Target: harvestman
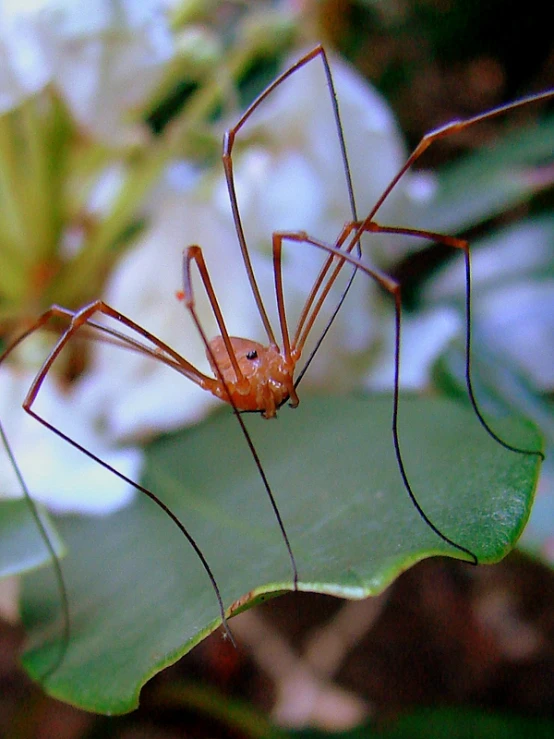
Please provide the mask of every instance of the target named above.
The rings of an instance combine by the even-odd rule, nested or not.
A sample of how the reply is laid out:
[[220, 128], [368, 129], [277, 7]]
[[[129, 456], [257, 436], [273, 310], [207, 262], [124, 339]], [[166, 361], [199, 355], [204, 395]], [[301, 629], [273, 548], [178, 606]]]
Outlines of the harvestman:
[[[171, 518], [196, 552], [210, 580], [216, 596], [224, 628], [232, 641], [219, 588], [209, 565], [196, 542], [176, 515], [150, 490], [128, 478], [40, 415], [32, 408], [43, 383], [59, 353], [83, 326], [97, 336], [148, 356], [167, 365], [222, 400], [230, 404], [251, 452], [280, 528], [291, 562], [294, 590], [298, 587], [298, 569], [286, 530], [269, 483], [241, 414], [245, 412], [261, 412], [265, 418], [272, 418], [287, 400], [293, 408], [299, 404], [297, 388], [343, 303], [356, 272], [362, 271], [393, 296], [395, 311], [395, 344], [392, 431], [395, 454], [404, 486], [420, 516], [441, 539], [465, 555], [471, 564], [479, 564], [475, 554], [440, 531], [425, 513], [412, 489], [404, 466], [398, 429], [402, 300], [400, 284], [387, 274], [369, 267], [361, 257], [360, 241], [364, 233], [380, 233], [413, 236], [462, 250], [465, 259], [466, 303], [466, 384], [473, 409], [485, 430], [506, 449], [521, 454], [543, 456], [540, 451], [516, 447], [500, 438], [488, 424], [478, 407], [471, 381], [471, 280], [469, 243], [463, 239], [423, 230], [380, 225], [373, 219], [403, 175], [434, 141], [456, 133], [474, 124], [534, 102], [554, 98], [554, 91], [533, 95], [464, 120], [455, 121], [426, 134], [364, 219], [358, 219], [342, 125], [329, 63], [324, 48], [318, 46], [302, 57], [265, 89], [224, 137], [222, 158], [235, 227], [248, 279], [267, 338], [267, 345], [229, 335], [210, 279], [201, 248], [195, 245], [185, 249], [183, 257], [183, 294], [184, 302], [202, 339], [214, 377], [208, 377], [158, 338], [102, 301], [97, 299], [76, 312], [53, 304], [0, 355], [0, 364], [26, 338], [53, 320], [61, 319], [70, 323], [59, 337], [33, 382], [23, 402], [23, 409], [47, 428], [148, 497]], [[341, 152], [352, 219], [343, 228], [334, 244], [327, 244], [302, 231], [272, 233], [272, 243], [276, 298], [282, 346], [278, 345], [257, 284], [247, 246], [234, 183], [232, 153], [236, 135], [259, 105], [287, 78], [317, 57], [321, 60], [327, 81]], [[285, 242], [318, 248], [328, 254], [308, 296], [291, 339], [285, 311], [282, 275], [282, 249]], [[57, 669], [64, 657], [70, 638], [69, 605], [60, 563], [30, 495], [1, 425], [0, 434], [27, 500], [53, 560], [64, 611], [64, 633], [59, 657], [43, 678]], [[351, 264], [353, 270], [326, 326], [295, 380], [295, 370], [315, 321], [345, 263]], [[191, 277], [192, 263], [197, 267], [221, 334], [209, 341], [197, 315]], [[99, 314], [122, 324], [141, 338], [135, 338], [92, 320]]]

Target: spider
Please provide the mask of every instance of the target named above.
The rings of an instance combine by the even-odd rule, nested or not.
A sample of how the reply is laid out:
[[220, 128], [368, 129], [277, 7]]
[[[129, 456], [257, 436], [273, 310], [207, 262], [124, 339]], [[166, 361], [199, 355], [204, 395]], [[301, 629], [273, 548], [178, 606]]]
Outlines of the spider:
[[[365, 233], [405, 235], [431, 241], [463, 252], [466, 272], [466, 379], [470, 401], [479, 421], [490, 435], [505, 448], [519, 454], [543, 456], [541, 452], [514, 446], [497, 435], [482, 414], [476, 400], [471, 377], [471, 275], [469, 242], [464, 239], [420, 229], [381, 225], [375, 219], [381, 207], [404, 174], [434, 142], [480, 122], [529, 104], [554, 97], [554, 90], [534, 95], [463, 120], [454, 121], [426, 134], [365, 217], [360, 218], [357, 212], [345, 141], [328, 56], [321, 45], [304, 55], [271, 83], [254, 101], [224, 137], [222, 159], [237, 236], [248, 280], [267, 339], [266, 344], [230, 335], [217, 299], [201, 247], [193, 244], [183, 252], [183, 301], [203, 341], [213, 376], [206, 375], [159, 338], [103, 301], [97, 300], [75, 311], [56, 305], [50, 307], [0, 355], [0, 364], [29, 336], [52, 322], [64, 321], [66, 325], [33, 381], [23, 403], [24, 410], [51, 431], [147, 496], [171, 518], [196, 552], [210, 580], [216, 596], [223, 626], [230, 640], [234, 643], [218, 584], [202, 551], [186, 527], [154, 492], [127, 477], [37, 413], [33, 406], [43, 383], [58, 355], [82, 329], [96, 338], [117, 344], [161, 362], [231, 406], [253, 458], [277, 520], [291, 564], [293, 588], [298, 589], [299, 572], [288, 534], [271, 487], [243, 418], [244, 412], [257, 412], [271, 420], [286, 402], [295, 408], [300, 402], [298, 387], [343, 303], [357, 273], [362, 272], [393, 297], [395, 316], [394, 387], [392, 409], [392, 436], [397, 463], [406, 491], [423, 520], [441, 539], [463, 554], [470, 563], [479, 564], [475, 554], [440, 530], [423, 510], [408, 478], [402, 454], [398, 425], [402, 299], [401, 284], [392, 277], [370, 266], [362, 255], [361, 240]], [[279, 322], [279, 341], [272, 326], [257, 283], [247, 245], [236, 192], [233, 168], [233, 147], [238, 133], [252, 114], [276, 88], [297, 71], [315, 60], [319, 60], [325, 72], [337, 130], [352, 215], [333, 243], [326, 243], [303, 231], [278, 231], [271, 234], [276, 298]], [[293, 244], [295, 248], [314, 248], [326, 253], [323, 265], [310, 290], [294, 331], [290, 332], [285, 309], [282, 270], [282, 253], [285, 244]], [[60, 563], [30, 496], [1, 426], [2, 438], [55, 565], [64, 611], [64, 635], [59, 657], [47, 673], [52, 673], [62, 663], [70, 638], [69, 605]], [[325, 327], [301, 369], [297, 371], [308, 338], [333, 286], [346, 264], [351, 270], [346, 286]], [[219, 328], [219, 336], [209, 340], [197, 313], [192, 280], [193, 268], [197, 269]], [[99, 315], [123, 326], [133, 335], [98, 322]]]

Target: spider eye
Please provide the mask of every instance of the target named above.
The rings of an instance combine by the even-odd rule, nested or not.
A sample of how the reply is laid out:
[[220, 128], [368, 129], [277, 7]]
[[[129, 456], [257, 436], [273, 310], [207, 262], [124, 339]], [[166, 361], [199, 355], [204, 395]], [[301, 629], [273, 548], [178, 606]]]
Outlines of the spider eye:
[[257, 358], [258, 356], [258, 354], [256, 350], [251, 350], [246, 354], [246, 358], [250, 360], [253, 360]]

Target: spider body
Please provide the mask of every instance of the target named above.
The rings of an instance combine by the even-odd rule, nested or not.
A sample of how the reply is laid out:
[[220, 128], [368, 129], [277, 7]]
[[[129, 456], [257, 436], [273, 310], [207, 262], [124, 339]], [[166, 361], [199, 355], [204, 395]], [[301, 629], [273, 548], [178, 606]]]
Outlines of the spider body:
[[293, 376], [299, 352], [292, 352], [289, 360], [275, 344], [266, 346], [258, 342], [238, 337], [229, 337], [236, 361], [242, 376], [237, 378], [233, 364], [222, 336], [217, 336], [209, 342], [209, 350], [206, 354], [216, 378], [209, 389], [217, 397], [231, 404], [239, 411], [260, 411], [265, 419], [276, 417], [277, 410], [291, 397], [291, 406], [296, 407], [299, 401], [294, 388], [294, 380]]

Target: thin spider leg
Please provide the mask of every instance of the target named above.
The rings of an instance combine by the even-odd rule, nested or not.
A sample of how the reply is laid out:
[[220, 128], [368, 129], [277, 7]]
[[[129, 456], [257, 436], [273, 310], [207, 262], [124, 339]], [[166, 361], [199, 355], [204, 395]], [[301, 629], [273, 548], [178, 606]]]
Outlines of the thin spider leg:
[[[131, 319], [117, 311], [101, 300], [96, 300], [84, 307], [74, 314], [72, 322], [75, 326], [92, 325], [89, 318], [96, 313], [101, 313], [121, 323], [137, 333], [155, 346], [161, 353], [165, 354], [179, 366], [179, 371], [202, 388], [212, 391], [214, 380], [200, 371], [166, 343]], [[146, 354], [151, 352], [141, 344], [135, 341], [135, 348], [142, 347]], [[126, 335], [116, 332], [120, 339]], [[158, 352], [154, 352], [154, 356], [158, 357]], [[77, 329], [69, 329], [72, 333]]]
[[[306, 340], [320, 310], [327, 297], [329, 292], [344, 264], [344, 260], [340, 260], [335, 269], [322, 289], [321, 294], [311, 314], [308, 319], [309, 312], [326, 275], [333, 263], [337, 258], [334, 254], [330, 255], [323, 266], [312, 288], [303, 308], [292, 344], [290, 341], [284, 303], [284, 296], [282, 280], [282, 246], [283, 240], [294, 241], [305, 241], [309, 238], [305, 232], [273, 232], [273, 255], [276, 293], [283, 343], [283, 350], [286, 359], [290, 362], [292, 357], [296, 362], [301, 354]], [[335, 246], [338, 250], [351, 231], [355, 230], [357, 222], [345, 226]], [[291, 398], [292, 408], [299, 404], [298, 398], [295, 391]], [[307, 367], [305, 365], [294, 385], [294, 392]], [[355, 244], [351, 244], [347, 250], [349, 253]], [[302, 337], [298, 339], [303, 326]]]
[[[291, 351], [291, 346], [286, 315], [283, 286], [282, 269], [282, 247], [283, 235], [279, 232], [274, 232], [272, 238], [273, 262], [276, 298], [283, 345], [283, 350], [285, 361], [288, 366], [292, 371], [296, 362], [300, 355], [294, 346]], [[291, 407], [298, 407], [299, 401], [294, 385], [289, 398]]]
[[229, 334], [215, 293], [203, 255], [202, 250], [199, 246], [193, 245], [185, 249], [183, 255], [183, 289], [185, 304], [187, 308], [191, 311], [191, 305], [194, 306], [194, 298], [192, 286], [191, 271], [191, 261], [195, 261], [197, 265], [203, 284], [215, 317], [235, 374], [237, 382], [243, 382], [245, 379], [237, 360], [236, 355], [231, 343]]
[[[293, 353], [299, 357], [302, 352], [304, 345], [323, 304], [327, 297], [331, 288], [344, 265], [344, 260], [340, 260], [333, 272], [328, 278], [327, 283], [322, 287], [325, 278], [336, 258], [335, 254], [331, 254], [326, 260], [312, 287], [303, 307], [294, 336], [289, 348], [289, 354]], [[283, 239], [288, 240], [305, 240], [306, 232], [301, 231], [297, 232], [274, 232], [273, 237], [274, 264], [277, 264], [275, 255], [276, 245], [278, 243], [279, 255], [279, 266]], [[338, 250], [347, 238], [357, 226], [358, 222], [346, 224], [334, 246]], [[308, 365], [322, 342], [318, 341], [316, 348], [303, 368], [295, 383], [296, 388]], [[344, 252], [349, 253], [355, 245], [352, 241]], [[281, 326], [286, 325], [286, 319], [284, 313], [284, 307], [279, 307], [283, 312], [284, 323], [281, 318]], [[349, 279], [347, 288], [348, 290], [356, 269], [354, 269]], [[342, 295], [339, 304], [339, 308], [346, 295], [346, 289]], [[313, 304], [320, 290], [321, 292], [315, 306]], [[329, 321], [324, 333], [331, 327]], [[336, 309], [333, 314], [332, 321], [337, 313]]]
[[[529, 96], [513, 103], [506, 104], [491, 111], [485, 112], [467, 119], [454, 121], [426, 134], [400, 170], [391, 181], [364, 220], [359, 222], [357, 232], [349, 243], [347, 251], [350, 252], [356, 246], [357, 253], [361, 256], [360, 240], [364, 231], [368, 231], [375, 215], [403, 175], [434, 141], [460, 131], [474, 124], [529, 104], [549, 99], [554, 97], [554, 90]], [[331, 318], [295, 381], [295, 388], [298, 386], [320, 346], [346, 297], [355, 274], [355, 269], [351, 276], [338, 304], [335, 308]], [[303, 346], [307, 338], [311, 327], [303, 328], [303, 321], [308, 319], [302, 314], [300, 323], [293, 341], [293, 346]], [[312, 301], [331, 262], [327, 261], [308, 299]], [[344, 229], [335, 246], [341, 245], [340, 238], [346, 236]], [[330, 285], [334, 282], [336, 276], [330, 278]], [[318, 314], [319, 308], [315, 307], [314, 316]], [[340, 264], [336, 269], [338, 274], [341, 268]], [[303, 335], [299, 336], [302, 329]]]
[[135, 352], [139, 354], [146, 355], [166, 365], [190, 379], [190, 374], [187, 370], [182, 368], [174, 359], [166, 356], [161, 349], [157, 348], [154, 349], [131, 337], [110, 327], [99, 324], [89, 320], [79, 331], [83, 334], [82, 338], [88, 341], [96, 341], [123, 349]]
[[[158, 362], [162, 363], [186, 377], [197, 384], [199, 376], [204, 384], [200, 387], [205, 389], [213, 383], [213, 378], [204, 374], [181, 356], [174, 352], [158, 338], [156, 347], [152, 348], [132, 337], [107, 326], [95, 322], [91, 320], [87, 320], [80, 330], [86, 340], [100, 341], [127, 350], [134, 351], [139, 354], [147, 356]], [[166, 356], [166, 348], [172, 351], [172, 356]], [[69, 314], [74, 316], [74, 311]], [[178, 356], [179, 360], [174, 358]]]
[[469, 557], [469, 562], [474, 565], [479, 565], [478, 558], [472, 551], [456, 542], [441, 531], [433, 522], [426, 513], [419, 502], [412, 488], [408, 478], [401, 450], [398, 425], [399, 411], [400, 365], [401, 319], [401, 289], [398, 284], [393, 293], [395, 304], [395, 342], [394, 375], [393, 414], [392, 428], [395, 453], [396, 458], [404, 485], [413, 504], [422, 518], [427, 524], [441, 539]]
[[[205, 346], [206, 351], [217, 374], [219, 381], [224, 389], [247, 444], [267, 494], [288, 552], [293, 572], [293, 585], [295, 592], [298, 588], [298, 569], [287, 532], [270, 485], [259, 456], [241, 414], [234, 401], [226, 380], [214, 355], [212, 348], [196, 311], [194, 296], [190, 274], [190, 260], [195, 259], [200, 270], [205, 272], [204, 284], [215, 314], [219, 311], [213, 290], [207, 290], [207, 284], [211, 285], [204, 260], [198, 261], [198, 255], [202, 256], [202, 252], [199, 246], [192, 246], [185, 251], [183, 288], [185, 305], [188, 309], [199, 334]], [[226, 347], [230, 357], [236, 358], [233, 348], [230, 344]]]
[[466, 119], [460, 119], [452, 121], [425, 134], [399, 171], [391, 181], [366, 217], [361, 223], [359, 229], [360, 235], [366, 227], [373, 219], [398, 182], [406, 172], [435, 141], [462, 131], [470, 126], [487, 120], [536, 102], [545, 101], [554, 97], [554, 89], [546, 92], [528, 96]]
[[[349, 250], [341, 250], [339, 246], [335, 245], [331, 246], [310, 236], [305, 231], [298, 231], [296, 232], [276, 232], [274, 235], [274, 244], [278, 244], [280, 251], [283, 241], [289, 241], [297, 243], [307, 243], [318, 247], [330, 253], [330, 260], [324, 265], [324, 269], [329, 268], [334, 260], [339, 261], [333, 272], [322, 289], [318, 299], [311, 313], [307, 319], [300, 339], [297, 345], [292, 344], [292, 351], [300, 354], [309, 333], [323, 305], [334, 282], [338, 276], [346, 261], [356, 265], [358, 263], [346, 258], [349, 254]], [[340, 235], [346, 235], [352, 231], [348, 224]], [[312, 301], [315, 297], [310, 295], [308, 299]], [[384, 273], [381, 273], [384, 279]]]
[[[240, 213], [234, 178], [232, 154], [236, 136], [253, 113], [278, 86], [300, 69], [316, 58], [321, 59], [329, 91], [333, 114], [337, 131], [352, 220], [357, 220], [357, 214], [350, 167], [335, 87], [327, 55], [323, 47], [320, 44], [303, 56], [280, 75], [253, 101], [235, 125], [224, 134], [222, 159], [235, 227], [246, 271], [260, 316], [271, 345], [276, 345], [274, 334], [262, 300], [252, 266]], [[336, 315], [350, 287], [351, 282], [345, 289], [345, 295], [341, 299], [334, 315]]]
[[[313, 306], [311, 314], [307, 318], [297, 345], [298, 349], [302, 351], [305, 344], [317, 317], [321, 310], [334, 283], [338, 277], [345, 263], [346, 262], [340, 260], [322, 288], [315, 305]], [[335, 246], [341, 246], [340, 241], [346, 239], [353, 229], [348, 227], [344, 228], [340, 238]], [[308, 361], [302, 369], [296, 381], [296, 387], [300, 380], [305, 373], [313, 356], [313, 351]], [[360, 244], [358, 238], [356, 241], [352, 240], [343, 251], [350, 254], [356, 243]], [[324, 266], [324, 271], [326, 267], [331, 267], [336, 258], [333, 255]]]
[[[338, 302], [333, 310], [331, 316], [320, 335], [314, 347], [305, 361], [302, 368], [297, 374], [294, 385], [296, 390], [309, 368], [329, 330], [344, 302], [349, 291], [356, 273], [356, 267], [352, 272]], [[295, 334], [296, 338], [292, 345], [303, 347], [311, 330], [316, 317], [331, 287], [342, 268], [343, 263], [339, 263], [335, 268], [335, 272], [329, 277], [328, 285], [324, 290], [318, 305], [314, 310], [311, 318], [307, 326], [303, 328], [303, 335], [299, 337], [300, 330], [298, 328]], [[320, 276], [322, 279], [334, 261], [334, 257], [330, 256], [322, 269]], [[360, 238], [347, 249], [349, 253], [356, 242], [357, 247], [357, 254], [361, 257]], [[345, 239], [349, 234], [345, 228], [336, 243], [337, 247], [341, 245], [341, 238]], [[318, 279], [314, 285], [317, 289], [309, 299], [313, 300], [322, 282]]]
[[4, 349], [0, 354], [0, 366], [8, 356], [28, 337], [50, 322], [52, 318], [62, 318], [67, 320], [71, 320], [74, 314], [74, 312], [57, 305], [53, 305], [45, 311], [36, 319], [32, 325], [23, 332]]
[[[292, 346], [304, 345], [307, 336], [301, 337], [309, 312], [325, 278], [327, 275], [331, 266], [335, 261], [334, 255], [329, 255], [326, 259], [307, 297], [301, 312], [292, 342]], [[338, 248], [342, 248], [345, 241], [353, 230], [353, 223], [357, 228], [358, 221], [346, 223], [334, 245]], [[361, 239], [358, 239], [358, 256], [361, 256], [359, 247]], [[309, 333], [309, 330], [303, 333]], [[351, 251], [351, 248], [346, 250]]]
[[465, 311], [466, 309], [466, 339], [465, 376], [467, 389], [471, 404], [476, 415], [481, 424], [489, 434], [493, 438], [501, 445], [505, 448], [511, 451], [527, 455], [535, 455], [544, 461], [545, 457], [543, 452], [539, 450], [533, 450], [517, 447], [506, 442], [492, 429], [484, 417], [479, 406], [474, 392], [471, 371], [471, 264], [469, 246], [464, 252], [466, 280]]
[[[60, 559], [57, 554], [39, 513], [8, 440], [3, 426], [0, 421], [0, 435], [4, 447], [20, 485], [25, 501], [51, 557], [62, 608], [63, 628], [61, 646], [57, 659], [51, 667], [42, 676], [40, 680], [44, 681], [59, 668], [65, 658], [70, 640], [70, 624], [69, 601]], [[28, 337], [47, 324], [53, 318], [71, 319], [72, 312], [59, 306], [53, 305], [47, 310], [26, 330], [20, 335], [5, 349], [0, 354], [0, 366], [11, 353]]]
[[61, 599], [63, 619], [63, 630], [58, 655], [55, 661], [39, 679], [42, 683], [59, 668], [65, 658], [70, 640], [70, 623], [69, 600], [60, 560], [51, 541], [45, 526], [39, 513], [36, 504], [31, 495], [7, 437], [3, 426], [0, 421], [0, 437], [20, 485], [25, 500], [41, 536], [48, 550], [53, 566], [58, 590]]
[[[113, 344], [122, 348], [130, 349], [149, 356], [156, 360], [165, 364], [184, 375], [189, 379], [198, 384], [199, 377], [208, 385], [213, 384], [213, 378], [206, 376], [163, 342], [134, 324], [132, 327], [140, 328], [142, 335], [151, 337], [151, 341], [157, 345], [155, 350], [131, 337], [109, 327], [87, 319], [86, 323], [82, 328], [83, 332], [89, 330], [114, 338]], [[0, 355], [0, 365], [14, 349], [33, 333], [44, 327], [53, 319], [60, 318], [71, 321], [77, 312], [57, 305], [53, 305], [39, 316], [32, 325], [16, 338]], [[98, 337], [93, 334], [86, 335], [86, 339], [102, 340], [102, 336]]]
[[[405, 227], [387, 226], [383, 226], [373, 221], [368, 223], [362, 222], [351, 224], [356, 230], [362, 227], [364, 232], [379, 233], [384, 233], [396, 235], [405, 235], [432, 241], [463, 250], [469, 249], [469, 242], [465, 239], [428, 230]], [[357, 230], [354, 238], [358, 238], [358, 232]]]
[[[2, 424], [0, 422], [0, 436], [22, 490], [28, 508], [36, 523], [39, 532], [48, 550], [52, 560], [63, 613], [63, 632], [60, 652], [55, 662], [44, 674], [40, 679], [44, 681], [59, 668], [63, 661], [69, 645], [70, 637], [70, 624], [69, 601], [61, 563], [39, 514], [7, 437]], [[75, 312], [57, 305], [53, 305], [42, 313], [32, 325], [18, 336], [0, 355], [0, 366], [13, 351], [32, 334], [45, 327], [54, 319], [61, 319], [72, 321]], [[118, 338], [126, 344], [132, 343], [134, 348], [138, 348], [130, 338], [109, 328], [93, 322], [88, 323], [91, 328]], [[154, 354], [145, 346], [139, 345], [141, 351]], [[161, 356], [156, 358], [163, 360]]]
[[[331, 288], [343, 267], [344, 261], [337, 264], [333, 273], [329, 276], [327, 285], [323, 288], [319, 300], [308, 320], [308, 313], [318, 292], [321, 288], [323, 281], [335, 259], [334, 255], [329, 255], [320, 272], [305, 303], [293, 340], [293, 346], [303, 348], [317, 316]], [[294, 386], [295, 390], [302, 380], [319, 349], [347, 296], [356, 273], [356, 268], [353, 269], [339, 300], [334, 309], [332, 314], [301, 370], [297, 374]], [[335, 243], [335, 247], [340, 247], [358, 227], [359, 221], [354, 221], [345, 225]], [[349, 254], [356, 245], [356, 254], [361, 258], [361, 238], [363, 231], [351, 238], [345, 250]]]
[[[279, 319], [285, 360], [289, 367], [293, 367], [294, 363], [292, 358], [290, 338], [288, 328], [284, 299], [282, 268], [282, 246], [283, 236], [281, 232], [274, 232], [272, 236], [273, 265], [274, 271], [274, 280]], [[298, 359], [295, 355], [294, 360]]]
[[[209, 385], [213, 380], [210, 376], [204, 375], [195, 367], [192, 372], [189, 363], [181, 357], [179, 361], [166, 355], [162, 341], [155, 349], [128, 335], [118, 331], [108, 326], [97, 323], [91, 320], [87, 320], [86, 324], [81, 327], [80, 332], [87, 341], [96, 341], [147, 356], [166, 365], [196, 383], [200, 374]], [[77, 311], [64, 310], [68, 319], [72, 318]], [[10, 346], [10, 351], [15, 347]], [[18, 342], [22, 340], [20, 336]]]
[[[484, 417], [475, 396], [471, 374], [471, 283], [470, 246], [467, 240], [426, 230], [397, 227], [381, 226], [374, 221], [368, 222], [363, 221], [347, 224], [341, 233], [341, 238], [345, 238], [354, 231], [354, 236], [344, 251], [349, 252], [353, 249], [353, 242], [358, 240], [364, 232], [404, 235], [421, 238], [462, 250], [464, 254], [466, 278], [465, 308], [466, 312], [465, 330], [466, 336], [465, 346], [466, 360], [465, 376], [469, 399], [479, 421], [488, 434], [508, 450], [528, 455], [535, 455], [544, 460], [544, 454], [539, 450], [533, 450], [517, 447], [506, 442], [494, 431]], [[297, 346], [301, 350], [309, 332], [333, 282], [345, 262], [340, 262], [336, 267], [313, 310], [312, 314], [306, 324], [303, 335]]]
[[434, 533], [447, 543], [469, 557], [472, 564], [478, 564], [478, 559], [470, 550], [456, 542], [442, 532], [427, 515], [416, 497], [408, 478], [401, 450], [398, 427], [399, 402], [400, 364], [401, 319], [401, 285], [387, 274], [367, 266], [364, 261], [336, 247], [314, 238], [303, 232], [281, 233], [283, 241], [289, 240], [296, 243], [312, 245], [337, 257], [342, 262], [346, 261], [372, 278], [383, 288], [392, 295], [395, 303], [395, 356], [393, 410], [392, 424], [393, 442], [396, 458], [404, 486], [414, 506], [421, 517]]
[[506, 442], [494, 431], [484, 417], [478, 403], [474, 392], [471, 371], [472, 340], [471, 329], [471, 266], [470, 245], [467, 240], [423, 230], [398, 227], [381, 226], [374, 221], [364, 226], [364, 230], [374, 232], [413, 236], [426, 239], [462, 250], [464, 254], [465, 274], [465, 376], [469, 399], [479, 421], [488, 434], [507, 450], [527, 455], [535, 455], [544, 460], [544, 453], [539, 450], [533, 450], [517, 447]]
[[[13, 340], [3, 352], [0, 352], [0, 365], [7, 358], [10, 353], [30, 335], [44, 327], [46, 330], [52, 318], [62, 318], [69, 322], [73, 317], [76, 312], [57, 305], [53, 305], [45, 311], [23, 332], [14, 340]], [[129, 337], [108, 327], [89, 321], [86, 326], [108, 335], [120, 341], [118, 345], [122, 346], [129, 341]], [[98, 337], [92, 334], [89, 338], [94, 339], [98, 339]], [[130, 343], [136, 344], [131, 338]], [[148, 348], [140, 345], [142, 349]]]
[[44, 426], [110, 472], [148, 497], [162, 510], [167, 514], [186, 538], [198, 557], [212, 584], [218, 603], [223, 626], [231, 642], [235, 644], [234, 640], [228, 625], [220, 591], [212, 571], [207, 561], [197, 543], [177, 516], [150, 490], [125, 475], [44, 418], [33, 409], [33, 405], [40, 391], [42, 385], [52, 365], [63, 349], [80, 328], [96, 313], [100, 313], [116, 319], [131, 329], [137, 330], [145, 338], [156, 344], [176, 358], [182, 359], [179, 355], [150, 333], [110, 307], [101, 301], [95, 301], [73, 315], [70, 325], [59, 338], [34, 379], [23, 403], [23, 409]]

